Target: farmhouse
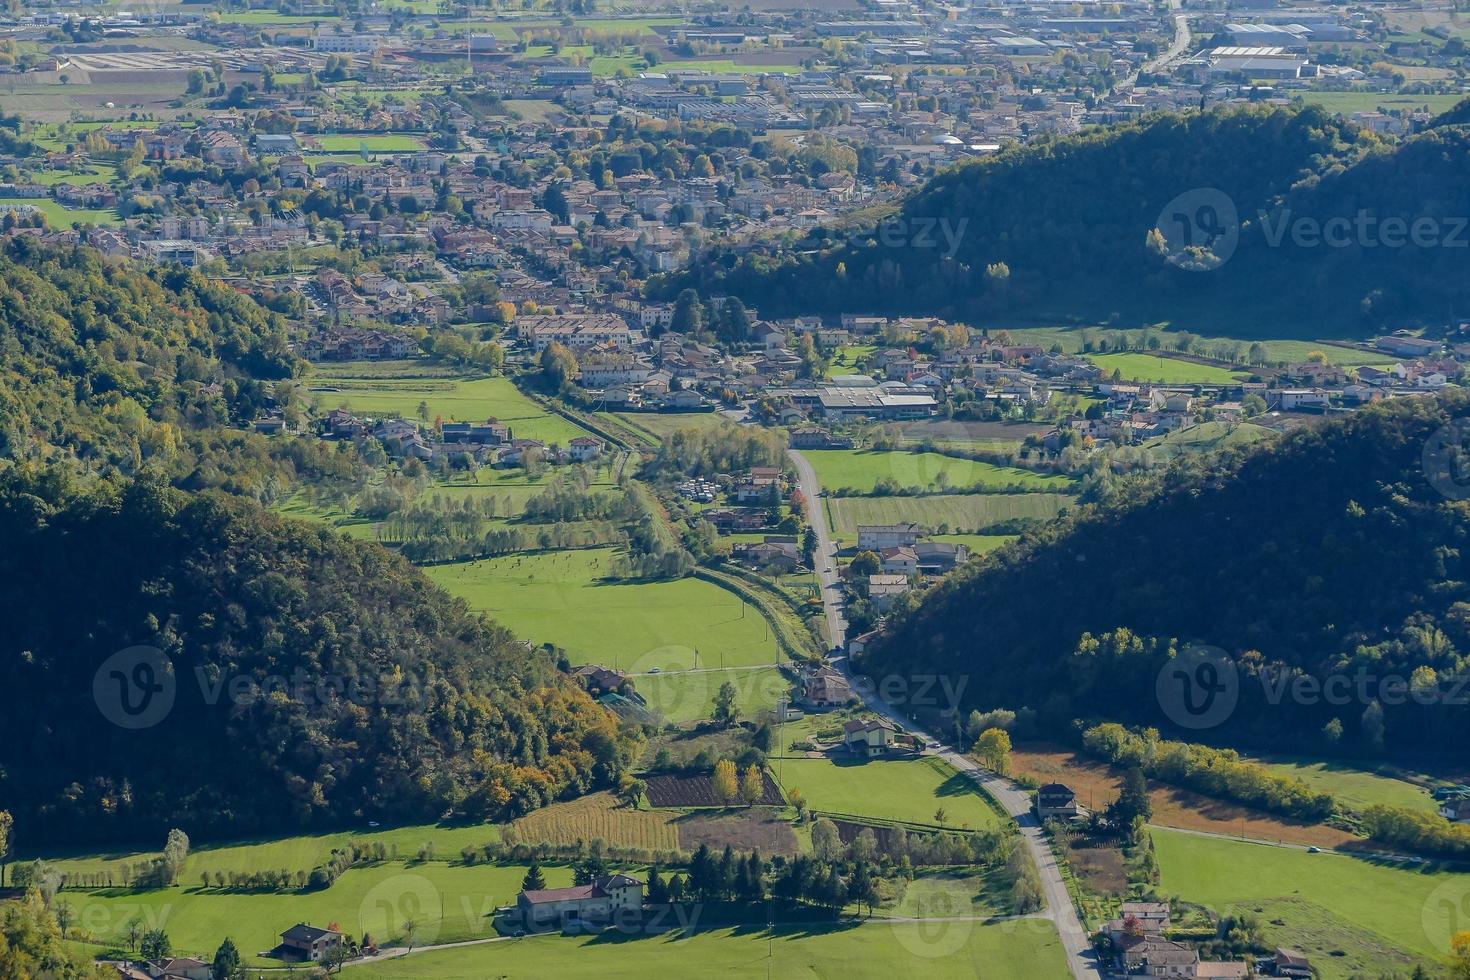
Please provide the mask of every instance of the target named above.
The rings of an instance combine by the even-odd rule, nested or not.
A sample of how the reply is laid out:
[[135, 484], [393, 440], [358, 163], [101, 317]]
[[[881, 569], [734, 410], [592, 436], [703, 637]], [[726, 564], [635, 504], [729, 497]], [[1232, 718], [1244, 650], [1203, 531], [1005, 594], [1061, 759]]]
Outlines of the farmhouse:
[[886, 754], [894, 744], [895, 729], [892, 724], [882, 719], [853, 720], [844, 723], [844, 745], [857, 756], [872, 757]]
[[1470, 822], [1470, 798], [1449, 799], [1439, 806], [1439, 813], [1448, 820], [1455, 822]]
[[1200, 963], [1198, 952], [1185, 944], [1154, 937], [1125, 937], [1123, 944], [1123, 964], [1127, 973], [1167, 978], [1196, 978]]
[[591, 664], [577, 667], [573, 673], [584, 685], [591, 694], [621, 693], [626, 685], [630, 684], [629, 678], [620, 672], [598, 665]]
[[1050, 783], [1040, 787], [1037, 793], [1036, 805], [1039, 818], [1044, 821], [1052, 818], [1071, 819], [1079, 815], [1075, 792], [1065, 785], [1058, 783]]
[[803, 681], [802, 704], [814, 710], [825, 710], [842, 706], [854, 700], [854, 694], [850, 684], [842, 673], [834, 668], [824, 665], [807, 676]]
[[586, 885], [521, 892], [516, 903], [526, 928], [567, 927], [585, 924], [596, 925], [609, 923], [616, 913], [626, 910], [640, 910], [643, 902], [643, 882], [623, 874], [614, 874], [599, 878]]
[[858, 549], [863, 550], [882, 551], [889, 548], [910, 547], [916, 544], [923, 531], [918, 524], [906, 522], [889, 525], [860, 525], [858, 529]]
[[1308, 958], [1300, 951], [1289, 948], [1277, 948], [1275, 952], [1275, 971], [1277, 976], [1299, 978], [1305, 980], [1313, 975]]
[[881, 612], [886, 612], [897, 598], [911, 589], [909, 576], [900, 574], [875, 574], [868, 577], [868, 597], [873, 606]]
[[211, 980], [213, 975], [211, 964], [189, 957], [176, 957], [151, 962], [147, 964], [148, 976], [157, 980]]
[[281, 948], [289, 955], [293, 955], [307, 961], [317, 962], [342, 945], [344, 940], [342, 933], [328, 929], [321, 929], [301, 922], [281, 934]]
[[572, 461], [578, 463], [591, 461], [601, 455], [605, 445], [601, 440], [590, 437], [576, 437], [569, 442], [569, 456]]

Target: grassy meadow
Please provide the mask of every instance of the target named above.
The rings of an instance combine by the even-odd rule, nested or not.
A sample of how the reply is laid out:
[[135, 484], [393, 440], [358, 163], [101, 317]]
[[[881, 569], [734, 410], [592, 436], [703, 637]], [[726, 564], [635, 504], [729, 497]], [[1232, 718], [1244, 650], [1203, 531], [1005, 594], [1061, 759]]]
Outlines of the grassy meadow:
[[607, 582], [616, 554], [611, 548], [515, 555], [425, 568], [429, 578], [523, 637], [537, 643], [550, 642], [565, 649], [574, 663], [597, 663], [640, 674], [656, 666], [664, 671], [706, 667], [735, 667], [773, 664], [777, 655], [774, 639], [768, 637], [766, 622], [755, 608], [743, 607], [739, 597], [705, 581], [693, 578], [651, 582]]
[[[430, 418], [480, 422], [493, 417], [510, 425], [514, 436], [564, 444], [590, 432], [546, 410], [518, 390], [511, 381], [503, 377], [464, 378], [436, 376], [423, 377], [363, 376], [356, 365], [339, 368], [316, 368], [309, 380], [318, 404], [324, 411], [341, 406], [363, 415], [417, 418], [420, 403], [428, 404]], [[418, 370], [415, 362], [405, 362], [404, 372]]]
[[620, 936], [576, 938], [546, 936], [426, 953], [352, 969], [363, 980], [459, 980], [463, 977], [601, 979], [658, 975], [672, 970], [694, 974], [790, 980], [881, 980], [921, 974], [928, 980], [992, 977], [1013, 980], [1050, 980], [1067, 974], [1066, 959], [1054, 926], [1043, 920], [1023, 920], [989, 924], [963, 919], [947, 923], [922, 922], [812, 923], [798, 926], [709, 928], [694, 932], [641, 937]]
[[945, 809], [945, 826], [957, 829], [967, 826], [972, 829], [998, 826], [1002, 820], [986, 796], [967, 778], [935, 758], [905, 759], [835, 760], [824, 758], [779, 758], [769, 763], [788, 796], [798, 789], [812, 809], [935, 825], [937, 809]]
[[1415, 962], [1436, 960], [1447, 953], [1451, 914], [1470, 900], [1470, 875], [1379, 863], [1330, 852], [1316, 853], [1255, 843], [1206, 838], [1158, 829], [1152, 831], [1161, 872], [1161, 891], [1188, 901], [1202, 903], [1223, 914], [1251, 913], [1261, 920], [1268, 940], [1303, 949], [1327, 980], [1398, 971], [1408, 974]]
[[952, 529], [982, 529], [997, 522], [1022, 518], [1051, 519], [1072, 505], [1073, 497], [1058, 493], [1028, 493], [1024, 494], [985, 494], [939, 495], [919, 497], [829, 497], [824, 499], [834, 536], [845, 544], [856, 544], [858, 526], [912, 521], [929, 528], [945, 525]]
[[890, 479], [902, 486], [973, 488], [999, 489], [1017, 485], [1038, 491], [1065, 492], [1073, 486], [1072, 478], [1058, 474], [1043, 474], [1026, 469], [925, 452], [850, 450], [827, 449], [802, 451], [815, 469], [822, 488], [829, 490], [845, 489], [870, 494], [880, 480]]

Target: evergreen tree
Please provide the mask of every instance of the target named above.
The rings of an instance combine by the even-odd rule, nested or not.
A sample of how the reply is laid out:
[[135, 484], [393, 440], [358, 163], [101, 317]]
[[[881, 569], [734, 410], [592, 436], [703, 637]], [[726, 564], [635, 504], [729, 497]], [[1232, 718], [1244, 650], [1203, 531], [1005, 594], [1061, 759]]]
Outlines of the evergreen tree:
[[533, 860], [521, 883], [521, 891], [534, 891], [543, 890], [547, 887], [544, 876], [537, 862]]

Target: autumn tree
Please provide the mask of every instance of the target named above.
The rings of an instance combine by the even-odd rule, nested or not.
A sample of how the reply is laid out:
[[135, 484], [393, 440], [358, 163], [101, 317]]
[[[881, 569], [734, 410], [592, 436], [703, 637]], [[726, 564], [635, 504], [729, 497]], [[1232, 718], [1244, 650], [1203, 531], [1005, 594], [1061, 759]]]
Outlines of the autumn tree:
[[982, 732], [974, 747], [974, 752], [988, 768], [1002, 775], [1007, 775], [1010, 770], [1010, 756], [1012, 745], [1009, 733], [1002, 728], [992, 727]]
[[726, 759], [718, 762], [714, 770], [712, 790], [716, 802], [722, 805], [728, 805], [740, 798], [740, 786], [736, 766], [733, 761]]
[[752, 764], [745, 770], [741, 783], [741, 797], [747, 806], [753, 805], [761, 800], [764, 795], [764, 779], [763, 774], [759, 766]]

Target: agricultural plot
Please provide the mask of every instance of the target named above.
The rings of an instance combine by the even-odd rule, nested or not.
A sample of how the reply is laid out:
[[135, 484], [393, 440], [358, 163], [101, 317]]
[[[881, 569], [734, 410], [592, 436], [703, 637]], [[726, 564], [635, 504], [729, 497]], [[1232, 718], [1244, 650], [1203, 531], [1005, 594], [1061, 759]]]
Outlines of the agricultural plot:
[[1244, 378], [1246, 373], [1173, 357], [1142, 353], [1111, 353], [1107, 354], [1090, 354], [1086, 357], [1108, 374], [1117, 371], [1124, 380], [1179, 384], [1232, 384]]
[[663, 671], [774, 664], [779, 653], [762, 616], [735, 595], [696, 578], [647, 582], [609, 581], [617, 554], [610, 548], [581, 550], [518, 555], [425, 568], [430, 578], [524, 638], [563, 647], [573, 663], [598, 663], [633, 673], [646, 673], [655, 666]]
[[[680, 773], [662, 773], [645, 776], [647, 787], [646, 796], [651, 806], [684, 808], [703, 807], [719, 807], [724, 805], [715, 797], [713, 773], [684, 774]], [[756, 803], [765, 806], [784, 806], [785, 800], [780, 787], [769, 771], [763, 771], [764, 789], [763, 795]]]
[[1004, 977], [1008, 980], [1055, 980], [1069, 971], [1054, 925], [1042, 919], [988, 924], [961, 918], [950, 923], [870, 922], [861, 925], [812, 923], [799, 926], [710, 928], [612, 942], [603, 937], [533, 937], [518, 941], [433, 952], [352, 968], [364, 980], [458, 980], [470, 977], [540, 980], [548, 976], [573, 980], [606, 980], [610, 977], [660, 976], [681, 964], [697, 964], [701, 976], [760, 978], [775, 976], [797, 980], [881, 980], [914, 975], [918, 964], [926, 980], [972, 980], [976, 977]]
[[912, 521], [932, 530], [944, 526], [952, 529], [983, 529], [998, 522], [1020, 519], [1050, 520], [1074, 504], [1074, 497], [1057, 493], [937, 495], [918, 497], [829, 497], [824, 500], [833, 533], [843, 544], [856, 544], [858, 526]]
[[710, 718], [713, 699], [723, 683], [732, 683], [737, 691], [736, 704], [744, 718], [753, 718], [773, 709], [778, 699], [791, 696], [792, 684], [775, 666], [766, 668], [689, 671], [641, 675], [635, 678], [636, 689], [646, 699], [649, 710], [660, 713], [668, 722], [681, 723]]
[[1251, 913], [1261, 922], [1268, 940], [1303, 949], [1327, 979], [1409, 972], [1415, 962], [1447, 956], [1451, 929], [1464, 928], [1455, 915], [1470, 899], [1470, 875], [1377, 863], [1339, 854], [1321, 853], [1155, 830], [1153, 836], [1161, 874], [1161, 890], [1185, 900], [1202, 903], [1223, 914]]
[[871, 494], [879, 481], [894, 481], [900, 486], [1002, 489], [1016, 485], [1037, 491], [1064, 492], [1073, 486], [1072, 478], [1058, 474], [1044, 474], [1025, 469], [926, 452], [847, 450], [807, 450], [803, 452], [816, 471], [822, 487], [828, 491], [842, 489]]
[[675, 824], [677, 815], [667, 811], [641, 810], [626, 806], [607, 793], [603, 792], [542, 808], [514, 821], [511, 826], [519, 842], [534, 843], [574, 844], [578, 841], [589, 841], [600, 838], [613, 846], [654, 850], [678, 850], [680, 846], [679, 834]]
[[[1302, 823], [1187, 790], [1151, 782], [1150, 789], [1154, 825], [1305, 846], [1333, 848], [1358, 841], [1354, 835], [1334, 827]], [[1122, 784], [1121, 773], [1101, 761], [1084, 758], [1063, 747], [1037, 743], [1019, 747], [1012, 756], [1014, 770], [1041, 782], [1060, 781], [1077, 791], [1080, 803], [1089, 809], [1101, 809], [1118, 797]]]
[[920, 874], [907, 884], [897, 902], [878, 911], [880, 916], [937, 919], [965, 916], [990, 916], [1008, 914], [1010, 910], [1009, 887], [1004, 875], [998, 871], [978, 872], [970, 870], [933, 870]]
[[675, 820], [680, 848], [690, 854], [705, 844], [712, 850], [722, 851], [727, 844], [738, 852], [756, 850], [766, 857], [775, 855], [794, 856], [800, 849], [800, 844], [789, 820], [778, 810], [762, 808], [747, 808], [736, 811], [706, 811], [681, 814]]
[[[389, 376], [365, 378], [353, 376], [355, 368], [317, 369], [309, 379], [318, 405], [324, 409], [343, 407], [364, 415], [418, 418], [420, 405], [427, 404], [429, 418], [480, 422], [493, 417], [510, 425], [514, 436], [564, 445], [574, 438], [589, 435], [583, 428], [549, 411], [519, 391], [511, 381], [502, 377], [456, 378], [414, 377], [396, 378]], [[417, 373], [420, 369], [416, 362], [397, 362], [403, 371]]]
[[773, 763], [787, 795], [799, 791], [813, 810], [872, 818], [937, 824], [936, 811], [944, 810], [944, 827], [979, 829], [1000, 826], [1001, 819], [989, 801], [971, 781], [936, 758], [906, 759], [838, 760], [822, 758], [782, 758]]

